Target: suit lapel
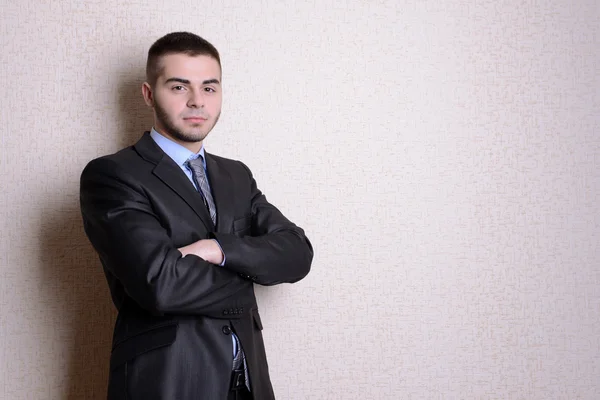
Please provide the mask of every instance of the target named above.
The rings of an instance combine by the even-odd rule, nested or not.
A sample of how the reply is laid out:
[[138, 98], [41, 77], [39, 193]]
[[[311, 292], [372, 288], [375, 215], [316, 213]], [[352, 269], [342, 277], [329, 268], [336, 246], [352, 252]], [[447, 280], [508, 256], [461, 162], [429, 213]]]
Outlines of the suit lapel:
[[206, 227], [207, 231], [214, 231], [214, 227], [208, 211], [201, 197], [179, 166], [167, 155], [161, 149], [150, 136], [148, 131], [144, 135], [134, 146], [139, 155], [146, 160], [156, 165], [152, 173], [163, 182], [167, 186], [181, 197], [194, 211], [199, 217]]
[[229, 233], [233, 225], [234, 212], [233, 193], [233, 186], [232, 179], [228, 171], [222, 165], [217, 158], [210, 154], [205, 152], [208, 178], [216, 208], [217, 216], [217, 232]]

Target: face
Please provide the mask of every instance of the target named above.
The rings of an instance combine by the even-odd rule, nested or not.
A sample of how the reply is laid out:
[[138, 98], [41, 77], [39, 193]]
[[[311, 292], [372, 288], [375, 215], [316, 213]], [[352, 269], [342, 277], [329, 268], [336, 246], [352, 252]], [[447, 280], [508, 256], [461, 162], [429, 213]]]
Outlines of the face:
[[218, 62], [210, 56], [190, 56], [183, 54], [170, 54], [162, 57], [160, 63], [162, 70], [153, 88], [148, 82], [144, 83], [142, 90], [146, 104], [153, 108], [155, 120], [155, 129], [160, 133], [196, 153], [200, 150], [202, 142], [218, 121], [221, 111], [222, 98], [221, 77], [221, 70]]

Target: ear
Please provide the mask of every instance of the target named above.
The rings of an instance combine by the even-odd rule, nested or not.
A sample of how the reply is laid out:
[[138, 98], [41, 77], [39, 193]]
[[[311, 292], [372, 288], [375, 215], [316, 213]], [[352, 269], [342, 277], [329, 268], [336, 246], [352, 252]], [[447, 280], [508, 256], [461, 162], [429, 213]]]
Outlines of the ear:
[[154, 103], [154, 99], [152, 89], [149, 83], [148, 82], [144, 82], [142, 86], [142, 92], [144, 99], [145, 103], [150, 107], [153, 107]]

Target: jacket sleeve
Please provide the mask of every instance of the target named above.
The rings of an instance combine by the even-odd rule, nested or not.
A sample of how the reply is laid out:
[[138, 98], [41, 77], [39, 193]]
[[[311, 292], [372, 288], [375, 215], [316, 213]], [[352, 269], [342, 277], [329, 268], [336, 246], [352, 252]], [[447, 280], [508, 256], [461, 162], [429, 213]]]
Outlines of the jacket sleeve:
[[80, 186], [80, 202], [85, 232], [108, 272], [114, 276], [123, 287], [126, 294], [143, 308], [155, 315], [174, 314], [204, 315], [217, 317], [221, 315], [223, 309], [240, 306], [239, 292], [250, 288], [253, 283], [226, 269], [213, 265], [194, 255], [189, 255], [184, 258], [170, 239], [158, 216], [154, 213], [150, 201], [143, 188], [131, 175], [124, 171], [113, 160], [101, 158], [90, 162], [82, 172]]
[[266, 198], [258, 188], [250, 170], [242, 163], [250, 181], [251, 218], [251, 236], [238, 237], [234, 234], [220, 233], [212, 233], [221, 246], [226, 258], [225, 267], [242, 275], [261, 285], [273, 285], [281, 283], [294, 283], [305, 277], [309, 273], [313, 255], [312, 245], [301, 228], [290, 221], [274, 206], [268, 202]]

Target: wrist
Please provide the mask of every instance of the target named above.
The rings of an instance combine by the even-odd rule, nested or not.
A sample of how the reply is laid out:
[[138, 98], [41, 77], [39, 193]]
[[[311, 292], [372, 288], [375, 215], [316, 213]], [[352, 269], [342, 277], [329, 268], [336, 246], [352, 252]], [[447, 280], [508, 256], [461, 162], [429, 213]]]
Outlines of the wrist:
[[214, 264], [218, 265], [222, 265], [224, 260], [224, 254], [218, 242], [214, 239], [212, 239], [213, 243], [213, 246]]

